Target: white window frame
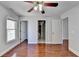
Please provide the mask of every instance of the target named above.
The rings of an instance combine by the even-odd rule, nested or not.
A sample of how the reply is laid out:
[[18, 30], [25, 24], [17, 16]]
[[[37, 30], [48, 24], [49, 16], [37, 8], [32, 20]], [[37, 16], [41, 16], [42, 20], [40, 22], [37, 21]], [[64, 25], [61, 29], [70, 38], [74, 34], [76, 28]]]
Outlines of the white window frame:
[[[10, 17], [11, 18], [7, 18], [6, 22], [6, 39], [7, 43], [13, 41], [17, 40], [16, 39], [16, 20], [14, 20], [14, 19]], [[8, 35], [7, 31], [9, 30], [15, 30], [15, 39], [11, 40], [8, 40], [7, 38], [8, 37], [7, 33]], [[7, 20], [15, 21], [15, 29], [8, 29], [7, 26]]]

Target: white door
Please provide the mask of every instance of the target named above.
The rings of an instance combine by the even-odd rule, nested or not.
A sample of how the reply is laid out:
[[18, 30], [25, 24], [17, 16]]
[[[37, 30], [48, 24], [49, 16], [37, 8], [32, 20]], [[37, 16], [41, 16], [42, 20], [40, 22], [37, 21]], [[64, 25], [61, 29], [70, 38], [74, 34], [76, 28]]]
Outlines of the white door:
[[62, 37], [64, 40], [68, 40], [68, 18], [66, 18], [62, 20]]
[[21, 24], [21, 40], [23, 40], [27, 39], [27, 27], [28, 29], [27, 25], [27, 21], [22, 21]]
[[55, 41], [55, 25], [56, 21], [52, 20], [52, 45]]
[[52, 20], [52, 44], [61, 44], [62, 42], [62, 35], [61, 37], [62, 33], [62, 24], [61, 20]]
[[46, 22], [46, 32], [45, 36], [46, 34], [46, 38], [45, 42], [48, 44], [52, 44], [52, 20], [51, 19], [47, 19]]

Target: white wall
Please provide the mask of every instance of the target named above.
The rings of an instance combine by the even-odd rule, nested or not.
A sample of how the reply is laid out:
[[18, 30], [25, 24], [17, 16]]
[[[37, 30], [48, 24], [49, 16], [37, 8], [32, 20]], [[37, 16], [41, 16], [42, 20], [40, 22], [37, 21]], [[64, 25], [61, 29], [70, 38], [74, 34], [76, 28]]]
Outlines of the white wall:
[[[38, 43], [38, 26], [37, 28], [38, 24], [38, 20], [46, 20], [46, 35], [45, 33], [46, 37], [46, 43], [49, 44], [61, 44], [62, 43], [62, 39], [61, 34], [62, 36], [62, 31], [61, 24], [62, 24], [60, 19], [58, 19], [51, 17], [34, 17], [30, 16], [32, 17], [24, 17], [20, 19], [24, 21], [26, 21], [24, 20], [28, 21], [28, 43], [31, 44], [29, 43], [33, 44]], [[56, 39], [52, 39], [52, 31], [53, 27], [52, 29], [52, 22], [54, 24], [56, 29], [58, 30], [54, 31], [56, 33], [55, 38]], [[52, 20], [56, 22], [55, 23], [53, 22], [52, 21]]]
[[68, 23], [69, 27], [68, 25], [69, 30], [68, 28], [69, 32], [69, 49], [73, 52], [79, 56], [79, 5], [75, 7], [62, 15], [61, 18], [63, 19], [67, 17], [68, 17]]
[[[19, 43], [19, 25], [18, 16], [12, 11], [7, 9], [0, 5], [0, 12], [1, 10], [0, 15], [0, 56], [10, 49], [12, 48]], [[17, 25], [16, 34], [16, 40], [9, 43], [6, 42], [7, 38], [6, 40], [6, 20], [7, 16], [11, 16], [13, 19], [17, 21]]]
[[62, 20], [62, 37], [64, 40], [68, 40], [68, 18], [66, 18]]

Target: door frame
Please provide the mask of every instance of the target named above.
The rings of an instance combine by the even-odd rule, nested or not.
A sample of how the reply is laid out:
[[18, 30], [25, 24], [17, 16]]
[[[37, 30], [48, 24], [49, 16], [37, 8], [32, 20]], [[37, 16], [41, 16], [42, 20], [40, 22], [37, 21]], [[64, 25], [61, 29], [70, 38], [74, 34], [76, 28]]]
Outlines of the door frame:
[[45, 42], [43, 43], [46, 43], [46, 25], [47, 21], [44, 19], [45, 20], [41, 19], [37, 21], [37, 41], [39, 44], [38, 40], [39, 42], [38, 37], [38, 22], [41, 21], [45, 21]]
[[68, 31], [69, 27], [68, 24], [69, 26], [69, 22], [68, 17], [64, 17], [66, 18], [62, 19], [62, 38], [64, 41], [63, 32], [63, 24], [64, 20], [67, 20], [67, 24], [68, 22], [67, 27], [68, 32], [66, 33], [68, 34], [67, 37], [68, 35], [67, 40], [69, 39], [69, 29]]
[[27, 22], [27, 40], [28, 38], [28, 21], [27, 20], [25, 21], [20, 21], [20, 44], [22, 40], [21, 39], [22, 37], [21, 34], [22, 36], [21, 31], [21, 26], [22, 22]]

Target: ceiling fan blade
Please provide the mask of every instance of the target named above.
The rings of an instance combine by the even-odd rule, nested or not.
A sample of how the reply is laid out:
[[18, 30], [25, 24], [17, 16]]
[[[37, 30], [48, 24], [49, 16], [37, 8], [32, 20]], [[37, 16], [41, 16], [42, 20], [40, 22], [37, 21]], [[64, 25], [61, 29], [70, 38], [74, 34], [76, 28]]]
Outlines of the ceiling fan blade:
[[27, 11], [30, 12], [33, 10], [33, 6], [32, 8]]
[[35, 1], [25, 1], [23, 2], [33, 3]]
[[58, 5], [58, 3], [44, 3], [45, 6], [53, 7], [57, 7]]

